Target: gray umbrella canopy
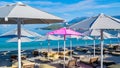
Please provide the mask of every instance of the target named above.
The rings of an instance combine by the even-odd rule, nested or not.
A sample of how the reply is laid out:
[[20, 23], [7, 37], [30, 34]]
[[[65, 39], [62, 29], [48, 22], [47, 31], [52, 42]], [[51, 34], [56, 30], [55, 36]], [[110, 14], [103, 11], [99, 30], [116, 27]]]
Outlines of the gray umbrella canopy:
[[[19, 2], [15, 4], [12, 4], [0, 7], [0, 24], [16, 24], [17, 23], [15, 19], [17, 18], [22, 19], [22, 23], [25, 24], [35, 24], [46, 23], [50, 23], [61, 22], [64, 20], [58, 17], [45, 12], [31, 7], [20, 2]], [[6, 20], [8, 22], [3, 22]]]
[[[25, 37], [21, 37], [21, 42], [31, 42], [32, 40], [32, 39]], [[16, 37], [8, 40], [6, 41], [8, 42], [18, 42], [18, 38]]]
[[93, 40], [93, 38], [88, 36], [85, 36], [81, 38], [84, 40]]
[[[100, 34], [100, 30], [90, 30], [83, 33], [83, 34], [87, 35], [94, 36], [93, 40], [94, 48], [94, 57], [95, 55], [95, 50], [96, 40], [95, 42], [96, 37], [99, 37], [98, 39], [100, 39], [99, 35], [100, 37], [101, 32]], [[111, 34], [104, 31], [103, 33], [103, 37], [104, 39], [113, 38], [117, 38]]]
[[86, 19], [71, 26], [69, 27], [76, 30], [83, 29], [120, 29], [120, 20], [112, 17], [110, 16], [105, 15], [102, 13], [97, 16], [93, 17], [91, 17]]
[[120, 29], [120, 20], [109, 16], [105, 15], [102, 13], [98, 15], [99, 16], [91, 17], [89, 18], [84, 20], [69, 27], [70, 28], [77, 30], [83, 29], [87, 30], [85, 29], [96, 29], [100, 30], [101, 40], [101, 68], [103, 68], [103, 43], [104, 45], [103, 36], [103, 30], [106, 29]]
[[[35, 32], [22, 28], [21, 29], [21, 36], [34, 37], [40, 37], [43, 36]], [[1, 37], [5, 37], [11, 36], [15, 37], [13, 36], [18, 36], [17, 31], [17, 29], [13, 29], [15, 30], [9, 31], [1, 35], [0, 36]]]
[[18, 68], [21, 68], [21, 24], [43, 24], [52, 23], [63, 22], [63, 19], [62, 19], [58, 17], [45, 12], [31, 7], [20, 2], [19, 2], [15, 4], [12, 4], [0, 7], [0, 24], [17, 24], [17, 27], [18, 31], [17, 29], [18, 35]]
[[65, 39], [59, 36], [49, 35], [45, 35], [47, 36], [41, 36], [36, 38], [35, 41], [39, 41], [52, 40], [63, 40]]
[[[95, 37], [100, 36], [100, 30], [90, 30], [85, 32], [82, 34], [93, 36]], [[104, 39], [113, 38], [117, 38], [111, 34], [107, 32], [103, 31], [103, 37]]]

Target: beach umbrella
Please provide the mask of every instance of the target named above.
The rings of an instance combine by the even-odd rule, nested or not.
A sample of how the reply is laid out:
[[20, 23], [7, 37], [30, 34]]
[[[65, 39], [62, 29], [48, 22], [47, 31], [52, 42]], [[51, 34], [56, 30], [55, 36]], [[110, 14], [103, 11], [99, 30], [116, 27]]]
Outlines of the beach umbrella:
[[93, 40], [93, 38], [88, 36], [83, 36], [81, 39], [85, 40], [85, 43], [87, 46], [87, 41], [86, 40]]
[[93, 29], [100, 30], [101, 42], [101, 68], [103, 68], [103, 43], [104, 45], [103, 36], [103, 31], [106, 29], [120, 29], [120, 20], [112, 17], [110, 16], [105, 15], [102, 13], [97, 16], [91, 17], [86, 19], [71, 26], [68, 28], [72, 28], [76, 30], [84, 29], [85, 30], [91, 29], [95, 30]]
[[[64, 51], [65, 52], [66, 42], [66, 35], [83, 35], [79, 33], [68, 28], [64, 28], [66, 27], [62, 28], [61, 28], [57, 30], [52, 31], [46, 34], [51, 35], [52, 34], [59, 35], [63, 35], [64, 37]], [[64, 62], [65, 63], [65, 54], [64, 52], [64, 58]], [[64, 63], [64, 66], [64, 68], [65, 68], [65, 65]]]
[[84, 40], [92, 40], [94, 39], [88, 36], [85, 36], [81, 38]]
[[[95, 48], [96, 43], [95, 39], [96, 41], [96, 36], [101, 36], [97, 34], [99, 33], [95, 31], [97, 30], [87, 30], [89, 31], [86, 31], [82, 34], [86, 35], [95, 37], [93, 39], [94, 51], [94, 57], [95, 55]], [[97, 35], [92, 35], [95, 34]]]
[[74, 38], [78, 39], [82, 38], [82, 36], [70, 35], [66, 36], [68, 38]]
[[[58, 40], [58, 53], [59, 51], [59, 40], [61, 40], [65, 39], [59, 36], [49, 35], [45, 35], [47, 36], [38, 37], [34, 40], [37, 41], [44, 41], [48, 40], [48, 49], [49, 49], [50, 44], [49, 41], [52, 40]], [[49, 51], [50, 50], [48, 50], [48, 51]]]
[[118, 33], [117, 37], [120, 38], [120, 33]]
[[58, 53], [59, 51], [59, 40], [61, 40], [65, 39], [59, 36], [50, 35], [46, 35], [46, 39], [48, 40], [48, 51], [49, 53], [50, 44], [50, 40], [58, 40]]
[[[94, 38], [93, 37], [94, 50], [94, 57], [95, 55], [95, 49], [96, 41], [95, 40], [97, 36], [99, 40], [100, 39], [99, 35], [100, 37], [100, 30], [90, 30], [85, 32], [82, 34], [93, 36]], [[103, 35], [104, 39], [113, 38], [117, 38], [111, 35], [113, 34], [108, 33], [104, 31], [103, 30]]]
[[45, 36], [38, 36], [40, 37], [35, 37], [34, 41], [39, 41], [40, 43], [41, 49], [42, 47], [42, 42], [47, 40], [43, 37]]
[[[43, 36], [35, 32], [22, 28], [21, 29], [21, 36], [32, 37], [38, 37]], [[9, 31], [1, 35], [0, 36], [1, 37], [17, 37], [18, 36], [17, 31], [17, 29], [15, 29], [10, 31]]]
[[120, 37], [120, 33], [119, 30], [117, 35], [118, 43], [120, 46], [120, 39], [119, 41]]
[[[65, 37], [70, 38], [70, 50], [71, 52], [70, 55], [72, 59], [72, 40], [73, 38], [80, 39], [81, 37], [82, 36], [73, 35], [69, 35]], [[81, 35], [82, 35], [82, 34], [81, 33]]]
[[[21, 42], [31, 42], [32, 40], [32, 39], [25, 37], [21, 37]], [[18, 42], [18, 38], [16, 37], [8, 40], [6, 41], [8, 42]]]
[[45, 12], [34, 8], [24, 4], [20, 2], [17, 2], [19, 3], [11, 4], [0, 7], [0, 24], [17, 24], [17, 27], [18, 31], [17, 29], [18, 37], [18, 67], [21, 68], [21, 51], [20, 53], [21, 47], [21, 24], [44, 24], [42, 23], [47, 24], [52, 23], [63, 22], [63, 19], [60, 18], [51, 14]]

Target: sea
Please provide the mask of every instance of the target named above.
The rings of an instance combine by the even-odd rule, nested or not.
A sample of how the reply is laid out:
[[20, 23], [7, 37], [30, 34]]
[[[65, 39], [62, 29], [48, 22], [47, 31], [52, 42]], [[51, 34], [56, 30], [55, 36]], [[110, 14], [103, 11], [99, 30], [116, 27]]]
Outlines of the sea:
[[[45, 41], [37, 41], [27, 42], [23, 42], [21, 46], [22, 50], [33, 49], [37, 49], [48, 48], [48, 41], [47, 40]], [[18, 46], [17, 47], [17, 43], [11, 43], [6, 41], [10, 39], [11, 38], [0, 38], [0, 51], [8, 51], [17, 50]], [[66, 41], [66, 47], [70, 47], [70, 39], [72, 41], [72, 45], [73, 47], [82, 46], [86, 46], [93, 45], [93, 40], [86, 40], [71, 38], [73, 39], [67, 38]], [[27, 29], [38, 33], [44, 35], [48, 32], [50, 32], [50, 30], [45, 30], [35, 29], [38, 27], [42, 27], [47, 25], [29, 25], [25, 26], [27, 25], [22, 25], [22, 28], [26, 28]], [[16, 25], [0, 25], [0, 31], [1, 29], [0, 34], [2, 34], [11, 30], [16, 29]], [[51, 40], [49, 41], [50, 45], [49, 48], [57, 48], [58, 46], [58, 41], [59, 43], [60, 48], [63, 48], [64, 44], [64, 40], [58, 40], [60, 41], [55, 40], [57, 41], [53, 40]], [[115, 38], [117, 39], [106, 39], [104, 40], [104, 44], [119, 44], [120, 42], [119, 43], [120, 38]], [[98, 38], [96, 41], [96, 45], [100, 45], [100, 41]], [[33, 37], [32, 39], [34, 39]]]
[[[48, 48], [48, 42], [49, 44], [49, 48], [57, 48], [58, 47], [58, 43], [59, 43], [59, 47], [62, 48], [64, 47], [64, 40], [58, 40], [60, 41], [56, 40], [57, 41], [53, 40], [49, 40], [49, 43], [46, 39], [46, 41], [38, 41], [26, 42], [22, 42], [21, 46], [22, 50], [33, 49], [37, 49]], [[11, 42], [13, 43], [9, 42], [5, 42], [10, 38], [0, 38], [0, 51], [8, 51], [17, 50], [18, 46], [17, 47], [17, 43], [13, 42], [15, 43]], [[93, 45], [93, 40], [89, 40], [75, 39], [68, 39], [70, 38], [66, 39], [66, 47], [70, 47], [70, 41], [72, 41], [72, 45], [73, 47], [82, 46], [88, 46]], [[105, 46], [107, 44], [119, 44], [119, 43], [118, 39], [108, 39], [104, 40], [104, 42]], [[96, 45], [100, 45], [100, 40], [96, 40]]]

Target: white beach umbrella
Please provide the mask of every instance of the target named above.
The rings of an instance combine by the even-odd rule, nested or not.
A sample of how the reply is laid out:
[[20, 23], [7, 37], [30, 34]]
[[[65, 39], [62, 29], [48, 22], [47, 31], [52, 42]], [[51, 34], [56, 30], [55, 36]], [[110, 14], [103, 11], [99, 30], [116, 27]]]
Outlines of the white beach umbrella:
[[[96, 43], [95, 38], [98, 37], [99, 37], [98, 40], [99, 39], [101, 38], [98, 36], [100, 36], [100, 30], [90, 30], [83, 33], [83, 34], [87, 35], [94, 36], [94, 40], [93, 38], [94, 42], [93, 40], [94, 46], [94, 57], [95, 55], [95, 47]], [[117, 38], [111, 35], [113, 34], [106, 33], [108, 32], [103, 31], [103, 35], [104, 39], [113, 38]]]
[[70, 38], [70, 48], [71, 52], [70, 55], [72, 59], [72, 38], [80, 39], [82, 37], [80, 36], [73, 35], [70, 35], [66, 36], [66, 38]]
[[86, 40], [93, 40], [93, 38], [88, 36], [83, 36], [81, 39], [85, 40], [85, 43], [87, 46], [87, 41]]
[[48, 39], [53, 40], [57, 40], [58, 42], [58, 52], [59, 54], [59, 49], [60, 45], [59, 41], [62, 40], [64, 40], [64, 38], [59, 36], [49, 35], [48, 34]]
[[43, 24], [47, 23], [45, 24], [52, 23], [63, 22], [63, 19], [60, 18], [45, 12], [31, 7], [20, 2], [17, 2], [19, 3], [7, 5], [0, 7], [0, 24], [17, 24], [17, 27], [18, 31], [17, 29], [18, 33], [17, 31], [18, 35], [18, 67], [21, 68], [21, 51], [20, 53], [21, 47], [21, 24], [41, 24], [45, 23]]
[[85, 36], [81, 38], [84, 40], [92, 40], [94, 39], [88, 36]]
[[75, 30], [79, 29], [77, 30], [82, 29], [86, 29], [84, 30], [89, 29], [96, 29], [100, 30], [101, 40], [101, 68], [103, 68], [103, 43], [104, 45], [103, 36], [103, 30], [106, 29], [120, 29], [120, 20], [106, 15], [105, 16], [102, 12], [101, 14], [97, 15], [99, 16], [91, 17], [82, 21], [71, 26], [69, 27], [75, 29]]
[[100, 29], [119, 29], [120, 28], [119, 25], [120, 27], [119, 21], [120, 23], [120, 20], [112, 17], [110, 16], [105, 15], [102, 13], [97, 16], [91, 17], [84, 20], [75, 24], [74, 24], [68, 28], [70, 28], [76, 30], [84, 29], [82, 30], [94, 29], [94, 28], [99, 30]]
[[48, 41], [48, 51], [49, 53], [50, 43], [49, 41], [52, 40], [58, 40], [58, 53], [59, 51], [59, 40], [63, 40], [65, 39], [59, 36], [50, 35], [46, 35], [46, 37], [45, 37]]
[[[34, 37], [38, 37], [43, 36], [35, 32], [22, 28], [21, 29], [21, 36]], [[1, 37], [14, 36], [18, 36], [17, 31], [17, 29], [13, 29], [15, 30], [9, 31], [1, 35], [0, 36]]]
[[119, 30], [117, 35], [118, 43], [120, 46], [120, 39], [119, 41], [120, 37], [120, 33]]
[[[49, 41], [50, 40], [58, 40], [58, 53], [59, 51], [59, 40], [63, 40], [65, 39], [59, 36], [49, 35], [47, 35], [45, 36], [38, 37], [34, 40], [37, 41], [44, 41], [48, 40], [48, 49], [49, 49], [50, 44]], [[48, 51], [49, 51], [50, 50], [48, 50]]]
[[120, 33], [118, 33], [117, 37], [120, 38]]
[[67, 35], [69, 36], [66, 36], [66, 38], [74, 38], [79, 39], [83, 37], [81, 36], [71, 35]]
[[[25, 37], [21, 37], [21, 42], [31, 42], [32, 40], [32, 39]], [[10, 39], [6, 42], [18, 42], [18, 38], [16, 36], [15, 38]]]

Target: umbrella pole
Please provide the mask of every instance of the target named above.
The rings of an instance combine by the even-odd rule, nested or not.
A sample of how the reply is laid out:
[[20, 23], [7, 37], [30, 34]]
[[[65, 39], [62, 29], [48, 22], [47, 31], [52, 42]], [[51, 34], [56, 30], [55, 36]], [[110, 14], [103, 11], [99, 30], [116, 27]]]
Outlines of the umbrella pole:
[[70, 38], [70, 54], [72, 60], [72, 38]]
[[103, 68], [103, 46], [104, 42], [103, 37], [103, 30], [101, 30], [101, 68]]
[[65, 52], [66, 42], [66, 38], [64, 34], [64, 67], [62, 68], [65, 68]]
[[118, 43], [120, 47], [120, 41], [118, 36], [117, 40], [118, 38]]
[[95, 36], [94, 38], [94, 57], [95, 55], [95, 44], [96, 46]]
[[58, 55], [59, 53], [59, 39], [58, 41]]
[[40, 42], [41, 50], [42, 48], [42, 42]]
[[[48, 42], [48, 52], [49, 54], [50, 43], [49, 39]], [[49, 56], [48, 54], [48, 58], [49, 60]]]
[[19, 18], [17, 21], [18, 22], [17, 25], [17, 30], [18, 32], [17, 31], [18, 35], [18, 68], [21, 68], [21, 22]]

